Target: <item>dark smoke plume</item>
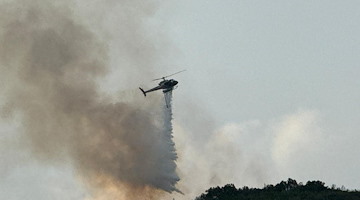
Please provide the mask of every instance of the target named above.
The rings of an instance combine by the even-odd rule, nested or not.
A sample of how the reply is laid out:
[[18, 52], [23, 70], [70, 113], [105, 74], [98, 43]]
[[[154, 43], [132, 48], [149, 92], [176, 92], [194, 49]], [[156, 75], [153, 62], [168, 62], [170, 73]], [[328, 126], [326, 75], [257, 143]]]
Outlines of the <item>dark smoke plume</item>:
[[[149, 197], [154, 199], [160, 190], [169, 192], [176, 191], [175, 184], [180, 180], [175, 172], [176, 164], [176, 153], [168, 129], [163, 123], [164, 115], [161, 111], [162, 103], [161, 98], [148, 99], [152, 102], [141, 106], [136, 103], [115, 103], [111, 100], [104, 97], [99, 90], [97, 83], [109, 73], [107, 61], [107, 47], [74, 15], [72, 10], [63, 5], [55, 5], [50, 1], [12, 1], [8, 3], [2, 3], [0, 10], [0, 48], [1, 92], [3, 104], [1, 113], [3, 117], [10, 118], [15, 115], [20, 117], [23, 129], [22, 139], [26, 149], [30, 149], [34, 157], [41, 161], [56, 164], [63, 162], [71, 162], [82, 181], [96, 191], [111, 191], [114, 198], [138, 199], [144, 192]], [[136, 51], [130, 51], [123, 55], [130, 60], [140, 59], [145, 56], [137, 57]], [[131, 1], [127, 1], [126, 6], [131, 6]]]

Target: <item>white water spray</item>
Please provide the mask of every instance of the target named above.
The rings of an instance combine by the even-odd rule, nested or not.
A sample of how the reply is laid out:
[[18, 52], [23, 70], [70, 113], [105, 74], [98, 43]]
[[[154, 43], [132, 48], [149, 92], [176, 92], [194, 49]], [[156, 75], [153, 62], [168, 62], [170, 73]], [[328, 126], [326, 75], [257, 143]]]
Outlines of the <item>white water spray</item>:
[[[169, 159], [165, 159], [165, 161], [175, 161], [177, 158], [177, 156], [175, 148], [175, 142], [174, 144], [173, 140], [172, 113], [172, 91], [167, 91], [169, 92], [164, 93], [164, 98], [165, 102], [163, 107], [164, 123], [164, 129], [163, 136], [165, 145], [168, 152]], [[173, 168], [169, 169], [169, 172], [173, 174], [173, 176], [171, 180], [169, 185], [173, 185], [174, 187], [170, 190], [178, 192], [182, 194], [183, 193], [176, 188], [175, 189], [175, 185], [180, 179], [177, 174], [174, 174], [174, 173], [176, 166], [175, 162], [171, 163], [163, 163], [164, 165], [171, 166], [173, 163]]]

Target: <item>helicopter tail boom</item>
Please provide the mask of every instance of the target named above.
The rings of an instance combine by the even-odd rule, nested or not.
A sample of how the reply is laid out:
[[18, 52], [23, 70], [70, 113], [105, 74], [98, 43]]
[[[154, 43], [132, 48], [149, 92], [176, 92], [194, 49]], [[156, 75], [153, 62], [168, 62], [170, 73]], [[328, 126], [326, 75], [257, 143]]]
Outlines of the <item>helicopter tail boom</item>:
[[145, 97], [146, 97], [146, 92], [140, 87], [138, 88], [141, 90]]

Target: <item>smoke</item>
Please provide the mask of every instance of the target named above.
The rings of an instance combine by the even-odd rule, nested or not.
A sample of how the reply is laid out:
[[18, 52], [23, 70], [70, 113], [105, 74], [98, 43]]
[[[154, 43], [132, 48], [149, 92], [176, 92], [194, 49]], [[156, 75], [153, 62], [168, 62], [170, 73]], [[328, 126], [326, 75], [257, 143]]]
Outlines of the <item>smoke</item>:
[[[201, 142], [193, 139], [195, 134], [202, 132], [193, 132], [176, 120], [174, 124], [175, 140], [177, 147], [177, 152], [179, 156], [178, 167], [181, 180], [178, 184], [179, 189], [185, 193], [184, 197], [179, 195], [175, 199], [193, 199], [211, 187], [221, 186], [231, 183], [238, 187], [248, 186], [261, 188], [266, 184], [274, 184], [291, 177], [303, 182], [313, 179], [326, 180], [328, 175], [325, 165], [318, 160], [324, 159], [333, 159], [328, 151], [333, 143], [332, 139], [324, 134], [324, 128], [322, 125], [321, 113], [316, 110], [304, 109], [300, 109], [294, 112], [270, 119], [264, 120], [257, 119], [253, 120], [227, 123], [209, 133], [203, 133], [203, 135], [208, 134]], [[208, 130], [206, 118], [210, 115], [204, 115], [203, 123], [200, 118], [193, 118], [204, 130]]]
[[[115, 101], [104, 96], [99, 89], [99, 82], [105, 78], [110, 71], [107, 45], [98, 38], [66, 4], [56, 5], [50, 1], [12, 1], [1, 5], [0, 30], [0, 59], [2, 104], [1, 113], [4, 118], [11, 119], [15, 117], [21, 121], [21, 134], [19, 140], [23, 141], [21, 148], [30, 152], [33, 157], [45, 163], [60, 165], [64, 163], [71, 163], [80, 179], [93, 193], [93, 197], [100, 199], [105, 196], [120, 199], [137, 199], [141, 197], [154, 198], [163, 191], [169, 192], [178, 191], [175, 186], [179, 179], [175, 171], [177, 158], [172, 140], [171, 109], [165, 109], [165, 113], [161, 113], [162, 102], [158, 96], [148, 98], [146, 103], [136, 99], [136, 93], [131, 92], [130, 101]], [[151, 66], [150, 58], [154, 52], [125, 51], [129, 47], [124, 45], [122, 57], [130, 63], [146, 63]], [[145, 43], [138, 32], [136, 37], [127, 38], [123, 36], [122, 40], [132, 39], [135, 44]], [[134, 10], [139, 2], [124, 1], [127, 9]], [[141, 23], [137, 23], [133, 30], [141, 30]], [[119, 66], [125, 74], [129, 67]], [[136, 39], [142, 39], [139, 43]], [[125, 81], [119, 80], [119, 84]]]

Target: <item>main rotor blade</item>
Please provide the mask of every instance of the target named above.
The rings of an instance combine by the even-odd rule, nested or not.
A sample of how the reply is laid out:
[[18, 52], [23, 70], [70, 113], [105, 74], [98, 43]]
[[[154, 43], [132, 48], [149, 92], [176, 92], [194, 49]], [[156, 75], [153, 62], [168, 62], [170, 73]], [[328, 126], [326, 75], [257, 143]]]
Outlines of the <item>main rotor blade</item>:
[[164, 78], [175, 75], [176, 74], [186, 71], [187, 70], [181, 70], [181, 71], [174, 73], [170, 75], [164, 77]]
[[172, 76], [179, 73], [186, 71], [187, 70], [181, 70], [181, 71], [168, 75], [160, 78], [154, 79], [152, 80], [154, 81], [164, 79], [168, 77]]
[[160, 80], [166, 78], [164, 77], [160, 78], [154, 79], [152, 81]]

